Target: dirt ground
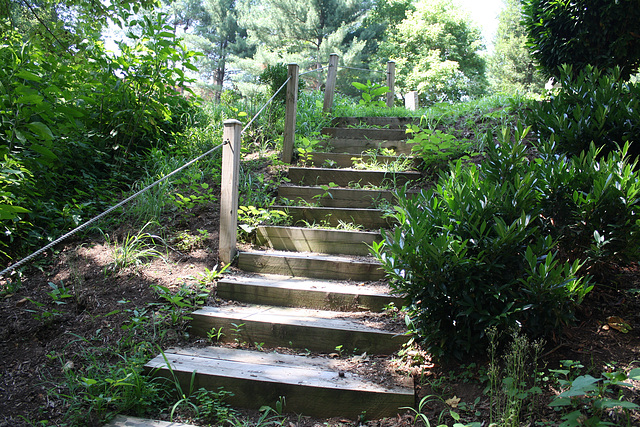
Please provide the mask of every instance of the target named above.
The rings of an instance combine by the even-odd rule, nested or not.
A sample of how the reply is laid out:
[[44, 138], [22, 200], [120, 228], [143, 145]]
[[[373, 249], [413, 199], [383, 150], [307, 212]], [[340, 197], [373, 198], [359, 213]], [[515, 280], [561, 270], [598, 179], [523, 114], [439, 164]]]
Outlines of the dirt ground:
[[[153, 308], [164, 301], [152, 287], [158, 285], [177, 291], [182, 286], [196, 286], [198, 274], [217, 265], [218, 205], [197, 208], [169, 221], [167, 228], [172, 234], [164, 237], [169, 246], [164, 259], [155, 259], [143, 265], [112, 272], [113, 250], [100, 235], [70, 242], [41, 258], [24, 274], [20, 286], [9, 286], [4, 280], [0, 300], [0, 426], [45, 425], [65, 425], [69, 402], [60, 397], [65, 391], [62, 387], [65, 370], [78, 369], [87, 345], [107, 347], [129, 340], [132, 346], [139, 342], [151, 342], [164, 348], [179, 345], [198, 345], [198, 341], [189, 336], [186, 322], [162, 323], [163, 333], [147, 330], [145, 334], [133, 335], [127, 326], [140, 317], [153, 315]], [[583, 372], [598, 376], [602, 371], [640, 367], [640, 267], [636, 266], [615, 268], [607, 274], [607, 282], [597, 286], [588, 296], [578, 313], [578, 322], [559, 335], [548, 340], [543, 352], [544, 366], [558, 369], [561, 360], [581, 361]], [[487, 359], [468, 360], [464, 366], [452, 363], [435, 363], [426, 353], [414, 348], [400, 357], [389, 357], [374, 365], [409, 378], [414, 383], [420, 399], [427, 395], [422, 410], [432, 422], [453, 423], [450, 410], [463, 415], [463, 421], [487, 422], [489, 418], [489, 401], [485, 394]], [[539, 398], [541, 403], [535, 411], [536, 425], [559, 425], [558, 414], [546, 406], [558, 391], [557, 385], [549, 384]], [[344, 419], [318, 420], [302, 417], [291, 417], [286, 426], [355, 426], [361, 421]], [[410, 410], [392, 419], [366, 421], [367, 426], [390, 426], [413, 425], [414, 417]], [[362, 361], [346, 360], [352, 367], [373, 376], [381, 375], [373, 365]], [[632, 329], [625, 334], [610, 326], [608, 320], [612, 315], [622, 318]], [[640, 404], [640, 388], [636, 385], [624, 392], [627, 400]], [[209, 285], [208, 303], [217, 304], [214, 285]], [[191, 245], [174, 247], [188, 236], [198, 236]], [[63, 283], [70, 296], [63, 298], [55, 292]], [[636, 411], [632, 419], [632, 425], [640, 425], [640, 415]], [[258, 415], [244, 410], [240, 415], [249, 419]], [[165, 407], [160, 417], [167, 417], [168, 411]], [[123, 237], [127, 230], [119, 230], [118, 234]], [[174, 238], [182, 232], [182, 240]]]

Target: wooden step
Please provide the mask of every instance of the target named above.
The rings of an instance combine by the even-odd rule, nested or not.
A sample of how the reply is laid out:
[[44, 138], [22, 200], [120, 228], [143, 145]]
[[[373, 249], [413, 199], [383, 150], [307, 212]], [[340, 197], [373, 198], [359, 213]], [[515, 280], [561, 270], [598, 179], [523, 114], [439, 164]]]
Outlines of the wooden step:
[[324, 152], [315, 152], [310, 154], [310, 158], [308, 162], [309, 166], [322, 167], [345, 168], [352, 168], [359, 163], [386, 165], [395, 163], [406, 162], [409, 167], [416, 168], [420, 160], [412, 156], [390, 156], [359, 154], [332, 153]]
[[369, 128], [356, 128], [334, 127], [322, 129], [322, 134], [339, 139], [357, 139], [384, 140], [403, 141], [412, 135], [408, 135], [404, 129], [391, 129]]
[[371, 150], [383, 148], [395, 150], [396, 154], [412, 155], [412, 148], [416, 143], [407, 143], [403, 141], [387, 140], [363, 140], [355, 139], [331, 138], [331, 139], [324, 141], [320, 146], [333, 152], [342, 153], [359, 154], [367, 150]]
[[284, 307], [251, 305], [247, 306], [234, 306], [205, 307], [192, 313], [191, 333], [205, 338], [210, 331], [222, 331], [218, 342], [244, 343], [253, 344], [258, 343], [268, 348], [284, 347], [332, 354], [339, 346], [341, 351], [356, 352], [366, 352], [370, 354], [391, 354], [401, 349], [402, 345], [408, 341], [409, 336], [366, 325], [373, 320], [363, 314], [360, 319], [353, 313], [347, 318], [344, 312]]
[[[400, 172], [392, 172], [369, 170], [341, 169], [324, 168], [290, 167], [288, 174], [291, 183], [299, 185], [318, 186], [333, 183], [341, 187], [367, 186], [380, 187], [391, 187], [395, 188], [402, 186], [408, 182], [419, 180], [422, 176], [419, 172], [412, 171]], [[330, 194], [332, 189], [324, 191]]]
[[345, 127], [349, 126], [354, 127], [360, 126], [365, 127], [386, 127], [391, 129], [394, 128], [405, 128], [409, 124], [413, 124], [420, 125], [420, 117], [337, 117], [332, 120], [332, 127]]
[[387, 217], [385, 211], [377, 209], [355, 208], [321, 207], [272, 206], [273, 209], [286, 211], [292, 219], [292, 224], [296, 226], [305, 226], [309, 224], [320, 226], [338, 227], [348, 224], [352, 224], [361, 226], [366, 230], [378, 230], [391, 227], [394, 223], [393, 218]]
[[353, 231], [313, 228], [271, 226], [259, 226], [256, 231], [257, 243], [262, 246], [266, 246], [276, 250], [306, 252], [313, 252], [329, 254], [361, 255], [365, 256], [370, 255], [370, 246], [375, 242], [380, 242], [382, 238], [381, 234], [377, 232]]
[[216, 286], [216, 294], [219, 298], [253, 304], [276, 305], [287, 307], [302, 307], [326, 310], [345, 311], [358, 311], [365, 310], [377, 312], [392, 304], [400, 309], [405, 303], [404, 298], [389, 294], [386, 286], [363, 283], [358, 284], [320, 280], [303, 279], [285, 276], [261, 275], [253, 277], [232, 277], [219, 280]]
[[274, 274], [299, 277], [336, 280], [371, 281], [382, 280], [385, 276], [384, 271], [380, 268], [380, 264], [372, 258], [362, 260], [344, 256], [328, 255], [321, 255], [309, 253], [277, 252], [254, 251], [250, 252], [238, 252], [238, 268], [245, 271], [266, 274]]
[[380, 203], [387, 204], [393, 202], [395, 198], [392, 191], [386, 190], [353, 189], [345, 188], [333, 188], [328, 191], [320, 187], [312, 186], [306, 186], [288, 185], [278, 187], [278, 197], [281, 199], [287, 199], [294, 202], [301, 200], [308, 203], [326, 207], [372, 208], [377, 207]]
[[161, 421], [157, 420], [145, 419], [137, 417], [128, 416], [122, 415], [116, 415], [116, 417], [108, 423], [103, 426], [106, 427], [196, 427], [195, 425], [182, 423]]
[[216, 390], [220, 387], [234, 394], [226, 400], [233, 406], [259, 409], [263, 405], [274, 407], [281, 395], [285, 398], [284, 411], [315, 417], [340, 417], [355, 418], [365, 411], [368, 419], [397, 416], [400, 407], [413, 407], [415, 398], [413, 387], [386, 387], [348, 372], [341, 373], [339, 360], [231, 349], [209, 347], [201, 349], [185, 349], [168, 351], [150, 361], [145, 367], [156, 375], [173, 380], [174, 374], [186, 391], [192, 382], [195, 390], [203, 387], [210, 390]]

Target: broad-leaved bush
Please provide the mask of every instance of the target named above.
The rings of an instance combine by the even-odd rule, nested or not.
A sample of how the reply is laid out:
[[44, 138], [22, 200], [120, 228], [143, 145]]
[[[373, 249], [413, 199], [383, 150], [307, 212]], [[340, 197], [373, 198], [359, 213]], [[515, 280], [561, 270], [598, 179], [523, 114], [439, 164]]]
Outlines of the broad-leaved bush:
[[553, 136], [558, 145], [558, 149], [570, 155], [577, 155], [588, 150], [592, 141], [598, 148], [602, 147], [600, 154], [604, 155], [621, 147], [627, 142], [632, 143], [628, 153], [634, 157], [640, 155], [640, 85], [622, 81], [619, 68], [614, 69], [609, 73], [605, 73], [596, 68], [589, 66], [575, 76], [570, 66], [562, 66], [559, 81], [561, 87], [556, 93], [552, 93], [548, 101], [531, 101], [521, 112], [522, 119], [533, 127], [543, 141]]
[[471, 353], [483, 352], [487, 345], [486, 329], [494, 326], [502, 330], [517, 328], [532, 336], [544, 336], [574, 320], [574, 309], [592, 288], [589, 272], [611, 262], [638, 255], [638, 186], [636, 177], [624, 151], [612, 153], [607, 157], [597, 161], [595, 149], [580, 158], [569, 158], [557, 152], [552, 141], [535, 150], [523, 141], [526, 131], [519, 126], [513, 137], [505, 128], [496, 145], [488, 147], [485, 161], [478, 165], [457, 161], [447, 173], [441, 174], [437, 184], [413, 197], [400, 195], [394, 216], [399, 225], [384, 241], [373, 247], [395, 290], [407, 296], [410, 325], [417, 337], [435, 355], [461, 357]]

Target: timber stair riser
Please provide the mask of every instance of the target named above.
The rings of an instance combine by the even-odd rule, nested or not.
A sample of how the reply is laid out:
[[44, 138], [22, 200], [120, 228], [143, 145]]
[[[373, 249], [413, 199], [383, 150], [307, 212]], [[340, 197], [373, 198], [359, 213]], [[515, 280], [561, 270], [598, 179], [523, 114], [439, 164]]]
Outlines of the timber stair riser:
[[219, 298], [253, 304], [289, 307], [300, 307], [316, 309], [339, 311], [369, 311], [380, 312], [393, 303], [397, 308], [403, 306], [405, 302], [402, 297], [371, 291], [363, 285], [353, 285], [324, 281], [300, 280], [283, 276], [279, 279], [255, 278], [237, 278], [223, 279], [218, 282], [216, 288], [216, 294]]
[[358, 155], [363, 153], [368, 150], [375, 150], [383, 148], [394, 150], [397, 155], [411, 155], [414, 143], [407, 143], [402, 141], [388, 140], [361, 140], [345, 138], [332, 138], [319, 145], [324, 148], [330, 147], [333, 152], [340, 153], [348, 153]]
[[379, 242], [383, 239], [380, 233], [368, 232], [356, 232], [339, 230], [313, 229], [297, 227], [258, 226], [257, 231], [257, 241], [259, 245], [282, 251], [313, 252], [329, 254], [370, 255], [370, 248], [374, 242]]
[[353, 168], [358, 162], [367, 163], [374, 163], [386, 165], [409, 159], [411, 161], [410, 165], [415, 168], [419, 165], [420, 161], [410, 156], [393, 156], [371, 155], [359, 155], [340, 153], [313, 152], [309, 156], [308, 164], [315, 167], [324, 167], [329, 164], [334, 167], [343, 168]]
[[[364, 170], [316, 168], [312, 170], [308, 168], [295, 168], [293, 167], [289, 169], [289, 178], [292, 183], [299, 185], [308, 185], [312, 186], [325, 185], [333, 183], [341, 187], [348, 187], [354, 185], [367, 186], [367, 185], [379, 187], [386, 186], [401, 186], [413, 180], [421, 179], [421, 174], [417, 172], [391, 172]], [[332, 193], [330, 188], [327, 193]]]
[[360, 126], [365, 128], [370, 127], [391, 128], [399, 128], [406, 129], [407, 125], [411, 124], [420, 125], [420, 118], [416, 117], [339, 117], [333, 119], [331, 125], [334, 127], [355, 127]]
[[[258, 409], [263, 406], [273, 406], [281, 396], [286, 396], [284, 411], [317, 417], [339, 417], [356, 418], [366, 411], [367, 418], [375, 419], [395, 416], [401, 407], [413, 406], [415, 402], [413, 389], [405, 387], [387, 388], [359, 379], [348, 373], [341, 376], [339, 367], [332, 360], [327, 360], [242, 350], [231, 351], [222, 347], [198, 350], [173, 352], [168, 350], [164, 356], [158, 356], [146, 365], [147, 370], [155, 370], [156, 374], [173, 380], [174, 374], [185, 390], [193, 385], [194, 389], [204, 388], [216, 391], [220, 387], [234, 394], [224, 401], [234, 406]], [[167, 369], [167, 360], [172, 369]]]
[[398, 141], [403, 141], [407, 139], [408, 135], [405, 130], [399, 129], [368, 129], [346, 128], [322, 128], [322, 134], [337, 139], [379, 140]]
[[327, 190], [320, 187], [306, 187], [291, 185], [281, 186], [278, 190], [278, 195], [280, 199], [286, 199], [292, 202], [298, 202], [302, 200], [307, 203], [327, 207], [364, 208], [374, 208], [381, 203], [392, 203], [395, 199], [392, 191], [386, 190], [351, 189], [347, 188], [333, 188], [329, 190], [330, 195], [327, 194]]
[[328, 312], [311, 313], [305, 309], [251, 306], [247, 307], [207, 307], [192, 313], [191, 332], [196, 335], [206, 337], [211, 330], [222, 331], [220, 342], [253, 344], [260, 343], [268, 348], [283, 347], [321, 352], [333, 351], [337, 348], [347, 352], [366, 352], [370, 354], [390, 354], [398, 350], [407, 341], [408, 337], [365, 326], [362, 322], [345, 319], [324, 317]]
[[310, 255], [302, 256], [291, 254], [292, 255], [275, 254], [255, 251], [257, 252], [240, 252], [238, 258], [238, 268], [245, 271], [266, 274], [273, 274], [297, 277], [306, 277], [319, 279], [365, 281], [376, 281], [384, 279], [385, 275], [378, 262], [359, 261], [346, 258], [337, 259], [319, 255]]
[[334, 207], [295, 207], [273, 206], [272, 209], [281, 210], [286, 211], [290, 216], [294, 226], [304, 226], [308, 224], [314, 225], [327, 225], [331, 227], [337, 227], [343, 225], [340, 223], [349, 223], [359, 225], [368, 230], [378, 230], [382, 228], [387, 228], [393, 224], [393, 219], [386, 216], [384, 211], [377, 209], [368, 209], [360, 208], [354, 209]]

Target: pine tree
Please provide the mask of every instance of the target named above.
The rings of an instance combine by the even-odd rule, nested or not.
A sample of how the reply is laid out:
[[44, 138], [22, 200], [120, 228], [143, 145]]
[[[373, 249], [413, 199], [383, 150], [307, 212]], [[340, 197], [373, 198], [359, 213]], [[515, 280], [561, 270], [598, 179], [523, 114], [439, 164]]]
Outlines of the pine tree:
[[359, 27], [366, 13], [371, 7], [370, 0], [243, 0], [241, 23], [247, 27], [249, 35], [249, 41], [255, 44], [257, 48], [254, 67], [259, 68], [279, 62], [295, 62], [304, 67], [314, 66], [326, 62], [329, 54], [335, 52], [341, 54], [345, 62], [354, 61], [364, 46], [364, 42], [355, 37], [347, 37]]

